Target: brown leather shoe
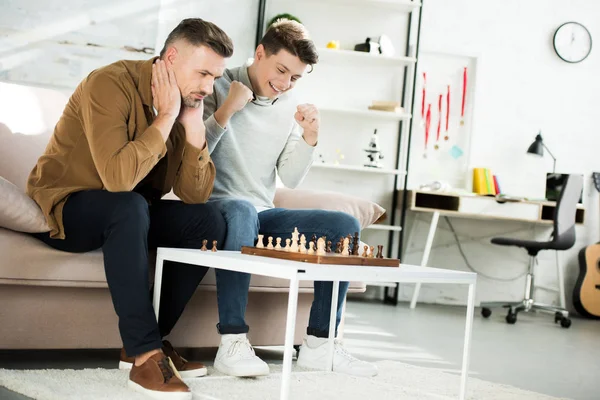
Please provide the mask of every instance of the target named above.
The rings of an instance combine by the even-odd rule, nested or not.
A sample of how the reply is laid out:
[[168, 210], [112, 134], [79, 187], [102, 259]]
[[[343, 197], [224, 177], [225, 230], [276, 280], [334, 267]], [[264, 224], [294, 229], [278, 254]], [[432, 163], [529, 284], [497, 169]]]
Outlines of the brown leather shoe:
[[128, 385], [131, 389], [157, 399], [180, 400], [192, 400], [192, 393], [186, 384], [180, 379], [169, 358], [162, 353], [157, 353], [152, 356], [140, 366], [133, 365], [129, 375]]
[[187, 378], [200, 377], [207, 375], [207, 369], [205, 365], [199, 362], [191, 362], [182, 357], [172, 346], [167, 340], [164, 340], [162, 349], [165, 354], [171, 359], [175, 367], [179, 373], [183, 378]]
[[[198, 362], [191, 362], [179, 355], [169, 342], [164, 340], [162, 349], [166, 356], [170, 358], [182, 378], [188, 378], [201, 377], [207, 375], [207, 370], [206, 366]], [[123, 347], [120, 354], [119, 369], [131, 369], [135, 359], [134, 357], [128, 357]]]

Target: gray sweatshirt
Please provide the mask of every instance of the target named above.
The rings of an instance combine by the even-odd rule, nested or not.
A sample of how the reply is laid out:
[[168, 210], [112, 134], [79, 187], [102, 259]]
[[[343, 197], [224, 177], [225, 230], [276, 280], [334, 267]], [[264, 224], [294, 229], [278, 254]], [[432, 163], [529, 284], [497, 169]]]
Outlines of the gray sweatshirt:
[[276, 173], [286, 187], [293, 188], [299, 185], [307, 173], [312, 163], [315, 148], [307, 144], [302, 137], [302, 129], [294, 120], [297, 104], [289, 93], [284, 93], [274, 102], [267, 99], [259, 99], [249, 103], [240, 111], [233, 115], [226, 127], [221, 127], [214, 118], [214, 113], [225, 101], [232, 81], [238, 81], [252, 89], [248, 74], [248, 64], [241, 67], [225, 71], [224, 76], [215, 82], [213, 95], [204, 98], [204, 115], [208, 148], [217, 171], [213, 192], [210, 199], [235, 198], [249, 200], [259, 211], [274, 207], [273, 202], [276, 186]]

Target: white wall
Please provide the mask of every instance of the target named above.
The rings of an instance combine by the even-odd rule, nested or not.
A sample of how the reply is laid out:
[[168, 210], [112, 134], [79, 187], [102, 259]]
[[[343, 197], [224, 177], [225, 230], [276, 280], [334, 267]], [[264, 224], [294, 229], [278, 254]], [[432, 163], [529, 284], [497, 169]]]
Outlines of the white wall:
[[[0, 16], [0, 81], [37, 85], [71, 90], [93, 70], [121, 59], [147, 59], [160, 51], [168, 34], [182, 18], [199, 17], [215, 23], [227, 32], [234, 42], [235, 54], [229, 61], [229, 65], [239, 65], [253, 54], [258, 6], [258, 0], [195, 1], [191, 0], [107, 0], [100, 2], [96, 0], [2, 0]], [[145, 48], [145, 52], [135, 51]]]
[[[566, 21], [576, 21], [585, 25], [596, 42], [600, 36], [600, 3], [593, 0], [507, 0], [500, 2], [468, 0], [425, 0], [420, 50], [479, 56], [469, 165], [490, 168], [501, 177], [503, 191], [517, 195], [530, 193], [533, 186], [536, 195], [543, 196], [545, 173], [553, 170], [551, 157], [532, 158], [524, 153], [538, 131], [542, 130], [544, 141], [558, 159], [557, 172], [586, 174], [584, 200], [587, 211], [586, 225], [577, 229], [578, 239], [573, 250], [560, 254], [560, 265], [564, 269], [567, 282], [567, 301], [570, 302], [574, 281], [578, 273], [576, 255], [581, 247], [598, 241], [598, 197], [588, 178], [592, 171], [600, 171], [600, 136], [598, 132], [597, 111], [600, 107], [600, 49], [596, 46], [584, 62], [573, 65], [564, 62], [557, 57], [552, 46], [552, 37], [557, 27]], [[489, 237], [498, 234], [513, 234], [520, 237], [530, 237], [533, 233], [544, 239], [548, 234], [546, 229], [518, 223], [470, 221], [454, 219], [454, 223], [470, 263], [484, 273], [502, 278], [509, 278], [520, 274], [526, 268], [527, 256], [523, 250], [502, 248], [489, 244]], [[442, 219], [429, 265], [453, 266], [466, 269], [445, 223]], [[523, 295], [524, 282], [522, 278], [512, 282], [499, 282], [480, 277], [478, 284], [477, 300], [518, 299]], [[429, 216], [417, 216], [405, 261], [416, 262], [420, 261]], [[423, 301], [446, 303], [462, 302], [466, 297], [462, 291], [450, 287], [443, 289], [432, 286], [421, 292]], [[554, 285], [556, 271], [552, 252], [541, 253], [537, 282]], [[558, 299], [555, 293], [539, 291], [542, 300], [554, 302]], [[402, 289], [402, 299], [408, 299], [413, 290], [407, 286]]]

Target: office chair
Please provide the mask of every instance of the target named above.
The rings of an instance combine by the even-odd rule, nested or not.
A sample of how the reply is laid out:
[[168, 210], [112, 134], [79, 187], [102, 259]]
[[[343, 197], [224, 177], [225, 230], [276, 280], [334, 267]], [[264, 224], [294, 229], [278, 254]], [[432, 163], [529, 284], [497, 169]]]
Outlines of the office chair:
[[524, 311], [540, 310], [555, 313], [555, 323], [560, 322], [563, 328], [568, 328], [571, 324], [568, 311], [561, 307], [536, 303], [533, 298], [534, 282], [534, 267], [537, 261], [537, 254], [543, 250], [568, 250], [574, 245], [576, 237], [575, 230], [575, 218], [578, 200], [582, 191], [583, 179], [581, 175], [569, 175], [563, 188], [560, 193], [555, 210], [552, 237], [550, 241], [542, 242], [500, 237], [492, 238], [491, 243], [506, 246], [516, 246], [526, 249], [530, 257], [529, 262], [529, 268], [526, 278], [525, 293], [523, 301], [513, 302], [487, 302], [481, 303], [483, 317], [487, 318], [492, 314], [490, 307], [501, 307], [508, 308], [508, 313], [505, 321], [510, 324], [516, 323], [518, 313]]

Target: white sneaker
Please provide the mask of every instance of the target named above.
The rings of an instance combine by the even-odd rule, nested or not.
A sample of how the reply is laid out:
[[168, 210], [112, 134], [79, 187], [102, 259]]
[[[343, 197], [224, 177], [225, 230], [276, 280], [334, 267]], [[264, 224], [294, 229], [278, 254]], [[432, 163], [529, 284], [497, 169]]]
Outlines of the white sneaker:
[[221, 342], [214, 363], [214, 367], [221, 372], [230, 376], [245, 377], [250, 377], [268, 375], [270, 371], [267, 364], [254, 354], [255, 352], [245, 334], [226, 334], [221, 336]]
[[[378, 375], [378, 369], [374, 364], [359, 360], [348, 353], [346, 349], [343, 347], [341, 342], [336, 339], [334, 343], [333, 371], [346, 374], [367, 377], [372, 377]], [[311, 369], [325, 370], [327, 361], [328, 349], [328, 339], [308, 335], [304, 340], [299, 352], [297, 363], [300, 367]]]

